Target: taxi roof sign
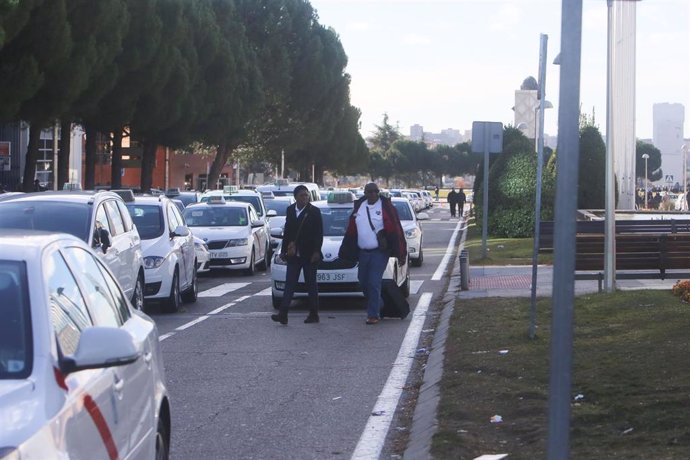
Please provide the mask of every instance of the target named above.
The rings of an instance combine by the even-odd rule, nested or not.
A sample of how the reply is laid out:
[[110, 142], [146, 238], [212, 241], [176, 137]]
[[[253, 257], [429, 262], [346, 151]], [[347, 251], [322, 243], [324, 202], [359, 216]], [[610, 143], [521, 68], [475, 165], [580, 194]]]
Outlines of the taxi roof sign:
[[354, 202], [354, 196], [351, 192], [347, 191], [335, 191], [329, 193], [327, 199], [327, 203], [342, 204], [350, 203]]
[[237, 193], [239, 190], [237, 186], [233, 185], [225, 185], [223, 188], [223, 192], [228, 194]]

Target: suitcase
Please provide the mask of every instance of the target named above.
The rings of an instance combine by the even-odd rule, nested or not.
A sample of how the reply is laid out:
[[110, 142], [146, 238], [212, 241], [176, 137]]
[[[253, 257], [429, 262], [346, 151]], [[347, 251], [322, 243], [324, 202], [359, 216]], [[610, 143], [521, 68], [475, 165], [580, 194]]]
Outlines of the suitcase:
[[383, 300], [383, 304], [380, 310], [380, 317], [391, 317], [405, 319], [410, 312], [409, 304], [402, 291], [393, 280], [385, 280], [382, 282], [381, 295]]

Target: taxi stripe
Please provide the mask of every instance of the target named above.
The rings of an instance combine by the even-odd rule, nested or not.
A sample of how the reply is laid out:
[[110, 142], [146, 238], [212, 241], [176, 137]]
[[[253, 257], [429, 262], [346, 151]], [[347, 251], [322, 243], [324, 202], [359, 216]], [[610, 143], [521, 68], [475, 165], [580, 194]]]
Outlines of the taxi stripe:
[[86, 395], [84, 398], [84, 403], [87, 410], [97, 428], [100, 435], [105, 445], [110, 460], [118, 460], [119, 456], [118, 451], [107, 423], [96, 403], [90, 395]]

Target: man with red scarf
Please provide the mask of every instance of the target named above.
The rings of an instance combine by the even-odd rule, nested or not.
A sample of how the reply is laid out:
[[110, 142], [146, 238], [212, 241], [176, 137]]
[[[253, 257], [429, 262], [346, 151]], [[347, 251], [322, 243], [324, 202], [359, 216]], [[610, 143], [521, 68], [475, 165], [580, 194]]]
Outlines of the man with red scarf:
[[364, 189], [364, 196], [355, 202], [353, 212], [350, 217], [348, 227], [339, 251], [339, 257], [348, 260], [358, 260], [358, 278], [367, 302], [367, 317], [366, 324], [372, 325], [378, 323], [379, 319], [382, 300], [381, 295], [382, 278], [390, 257], [396, 257], [400, 265], [404, 265], [407, 260], [407, 247], [404, 233], [396, 210], [390, 199], [380, 195], [378, 187], [374, 182], [367, 184]]

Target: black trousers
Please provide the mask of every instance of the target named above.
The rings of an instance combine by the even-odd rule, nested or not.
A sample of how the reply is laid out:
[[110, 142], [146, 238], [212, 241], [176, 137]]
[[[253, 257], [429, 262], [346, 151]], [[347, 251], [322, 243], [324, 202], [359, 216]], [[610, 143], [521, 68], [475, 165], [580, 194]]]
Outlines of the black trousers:
[[450, 209], [451, 217], [455, 217], [456, 215], [456, 208], [457, 204], [453, 202], [454, 203], [450, 203]]
[[304, 279], [308, 294], [309, 311], [310, 315], [317, 315], [319, 310], [318, 299], [318, 291], [316, 279], [316, 275], [318, 263], [311, 263], [310, 258], [301, 256], [294, 256], [287, 259], [286, 279], [285, 288], [279, 311], [279, 315], [287, 315], [296, 288], [299, 280], [300, 271], [304, 273]]

